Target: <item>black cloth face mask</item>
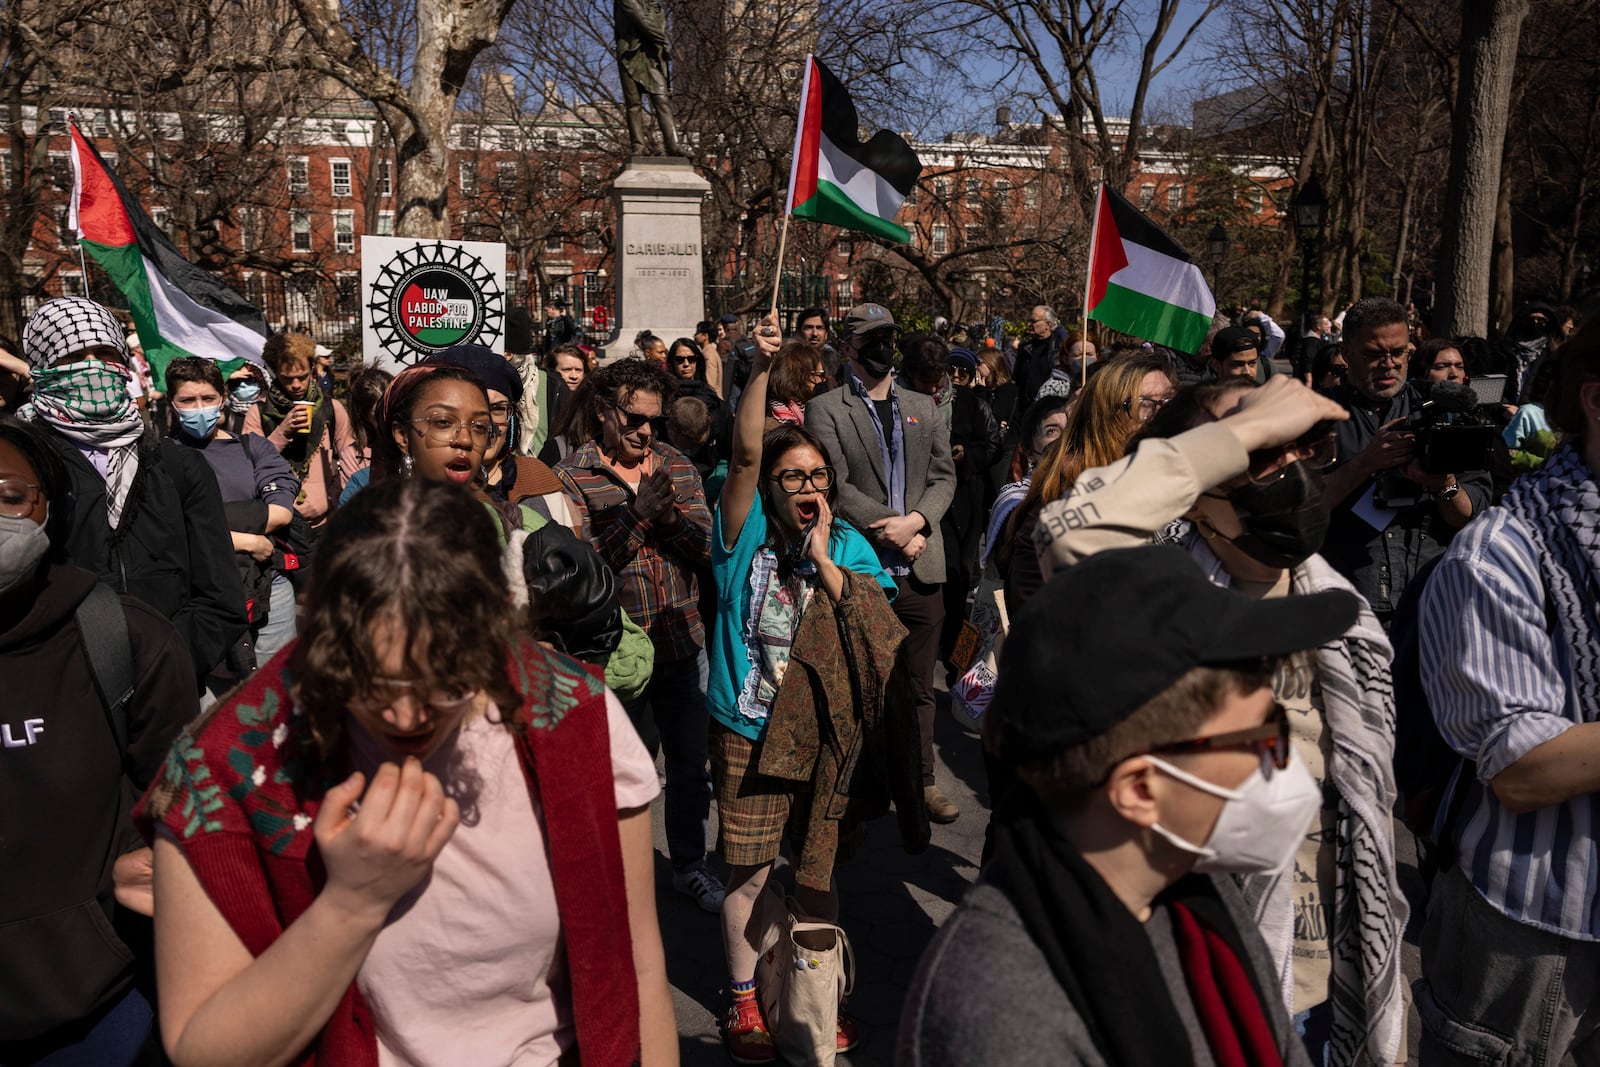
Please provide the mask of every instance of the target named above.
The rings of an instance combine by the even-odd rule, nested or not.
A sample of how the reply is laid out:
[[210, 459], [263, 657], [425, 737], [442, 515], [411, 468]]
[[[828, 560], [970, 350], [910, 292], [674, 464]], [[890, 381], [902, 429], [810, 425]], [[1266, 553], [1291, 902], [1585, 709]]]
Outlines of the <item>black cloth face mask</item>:
[[873, 378], [881, 378], [887, 375], [893, 367], [893, 360], [896, 350], [893, 341], [870, 339], [855, 352], [855, 358]]
[[1295, 461], [1280, 470], [1271, 481], [1263, 483], [1250, 482], [1228, 492], [1225, 497], [1232, 506], [1243, 528], [1243, 534], [1227, 540], [1252, 558], [1267, 566], [1291, 569], [1322, 548], [1329, 521], [1329, 513], [1324, 494], [1324, 483], [1320, 471], [1303, 461]]

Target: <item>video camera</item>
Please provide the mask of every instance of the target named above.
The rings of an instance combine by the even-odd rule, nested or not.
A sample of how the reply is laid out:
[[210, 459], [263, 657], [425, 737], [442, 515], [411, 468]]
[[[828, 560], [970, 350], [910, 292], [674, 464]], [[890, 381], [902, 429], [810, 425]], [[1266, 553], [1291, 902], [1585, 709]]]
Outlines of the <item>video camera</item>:
[[[1488, 468], [1495, 438], [1499, 431], [1477, 413], [1480, 403], [1476, 392], [1467, 384], [1438, 382], [1425, 386], [1424, 400], [1399, 429], [1414, 435], [1414, 454], [1422, 469], [1429, 474], [1455, 474]], [[1403, 508], [1419, 502], [1425, 495], [1420, 486], [1395, 472], [1389, 472], [1378, 479], [1373, 502], [1382, 507]]]

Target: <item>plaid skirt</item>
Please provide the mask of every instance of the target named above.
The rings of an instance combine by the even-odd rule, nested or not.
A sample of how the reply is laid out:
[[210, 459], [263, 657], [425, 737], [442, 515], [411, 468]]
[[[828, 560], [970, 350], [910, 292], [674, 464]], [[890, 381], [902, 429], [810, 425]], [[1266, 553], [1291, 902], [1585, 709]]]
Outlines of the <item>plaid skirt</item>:
[[810, 784], [762, 775], [758, 772], [760, 746], [714, 720], [710, 724], [710, 761], [719, 821], [719, 852], [731, 866], [762, 866], [775, 861], [787, 836], [797, 885], [820, 891], [829, 890], [835, 865], [853, 854], [858, 834], [854, 826], [845, 830], [838, 819], [812, 818]]

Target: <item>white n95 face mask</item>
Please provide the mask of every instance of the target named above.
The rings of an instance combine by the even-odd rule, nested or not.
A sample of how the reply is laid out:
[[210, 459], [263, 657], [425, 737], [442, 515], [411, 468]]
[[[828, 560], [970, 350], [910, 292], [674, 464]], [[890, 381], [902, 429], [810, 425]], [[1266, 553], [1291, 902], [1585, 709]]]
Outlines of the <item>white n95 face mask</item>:
[[1145, 756], [1163, 773], [1226, 802], [1204, 846], [1196, 846], [1156, 823], [1151, 828], [1175, 847], [1200, 857], [1192, 869], [1207, 873], [1272, 873], [1287, 867], [1311, 827], [1312, 819], [1320, 809], [1323, 794], [1301, 760], [1292, 757], [1287, 768], [1276, 769], [1267, 758], [1237, 789], [1229, 790], [1183, 771], [1152, 755]]

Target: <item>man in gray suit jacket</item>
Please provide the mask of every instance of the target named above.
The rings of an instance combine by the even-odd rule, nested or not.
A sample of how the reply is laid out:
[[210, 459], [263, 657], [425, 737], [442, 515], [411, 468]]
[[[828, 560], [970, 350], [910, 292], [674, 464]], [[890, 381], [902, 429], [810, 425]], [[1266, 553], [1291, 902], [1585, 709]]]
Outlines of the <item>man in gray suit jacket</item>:
[[892, 315], [879, 304], [862, 304], [850, 310], [841, 327], [842, 354], [848, 361], [847, 384], [806, 404], [806, 425], [825, 445], [835, 470], [839, 494], [835, 510], [872, 539], [882, 564], [895, 579], [899, 590], [892, 606], [909, 635], [901, 647], [890, 684], [890, 698], [914, 701], [921, 733], [925, 805], [932, 822], [953, 822], [960, 812], [934, 784], [932, 741], [935, 706], [933, 684], [943, 612], [941, 584], [946, 576], [940, 521], [953, 499], [956, 475], [948, 436], [931, 398], [896, 385], [892, 372], [897, 330]]

